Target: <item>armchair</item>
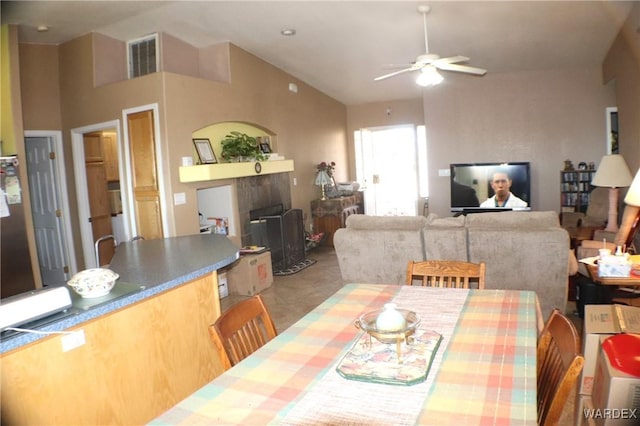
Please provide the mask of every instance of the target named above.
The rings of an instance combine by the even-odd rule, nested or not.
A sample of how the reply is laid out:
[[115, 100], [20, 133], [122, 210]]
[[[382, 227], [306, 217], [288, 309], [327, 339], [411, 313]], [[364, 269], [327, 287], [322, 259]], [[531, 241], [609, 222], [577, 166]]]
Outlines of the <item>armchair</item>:
[[590, 202], [585, 214], [582, 212], [563, 212], [561, 216], [561, 227], [566, 228], [590, 227], [597, 228], [604, 228], [607, 222], [609, 205], [609, 193], [607, 188], [601, 187], [596, 187], [590, 194]]

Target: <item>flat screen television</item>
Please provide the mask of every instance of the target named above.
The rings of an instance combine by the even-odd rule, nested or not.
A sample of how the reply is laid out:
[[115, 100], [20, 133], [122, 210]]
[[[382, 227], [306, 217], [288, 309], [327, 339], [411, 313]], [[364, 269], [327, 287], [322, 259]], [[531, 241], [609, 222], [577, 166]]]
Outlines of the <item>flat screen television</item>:
[[[531, 206], [531, 197], [530, 162], [519, 162], [499, 163], [470, 163], [450, 164], [451, 212], [469, 212], [515, 210], [529, 210]], [[494, 191], [491, 186], [492, 175], [496, 172], [502, 172], [507, 173], [512, 183], [510, 192], [527, 203], [527, 207], [518, 207], [514, 208], [504, 207], [480, 207], [481, 203], [494, 195]]]

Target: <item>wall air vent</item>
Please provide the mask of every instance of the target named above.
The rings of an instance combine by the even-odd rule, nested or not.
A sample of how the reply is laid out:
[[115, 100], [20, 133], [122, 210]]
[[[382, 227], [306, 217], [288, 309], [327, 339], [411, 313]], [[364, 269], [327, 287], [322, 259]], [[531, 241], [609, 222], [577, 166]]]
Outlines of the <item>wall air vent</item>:
[[128, 50], [129, 78], [133, 78], [143, 76], [158, 71], [159, 56], [158, 41], [157, 33], [146, 37], [127, 42]]

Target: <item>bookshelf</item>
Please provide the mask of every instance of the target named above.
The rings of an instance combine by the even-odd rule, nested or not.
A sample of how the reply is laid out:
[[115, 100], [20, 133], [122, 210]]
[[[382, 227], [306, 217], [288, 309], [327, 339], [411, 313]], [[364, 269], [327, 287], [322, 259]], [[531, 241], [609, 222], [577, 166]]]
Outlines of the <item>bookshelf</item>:
[[564, 170], [560, 172], [561, 190], [561, 212], [579, 212], [586, 213], [590, 200], [590, 194], [593, 188], [591, 181], [596, 171], [592, 169], [588, 170]]

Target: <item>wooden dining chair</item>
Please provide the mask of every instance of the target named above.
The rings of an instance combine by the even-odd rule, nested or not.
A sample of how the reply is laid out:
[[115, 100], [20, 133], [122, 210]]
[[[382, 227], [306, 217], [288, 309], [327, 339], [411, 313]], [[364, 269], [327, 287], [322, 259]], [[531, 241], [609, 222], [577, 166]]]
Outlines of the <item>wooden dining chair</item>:
[[542, 426], [557, 425], [565, 405], [573, 389], [575, 389], [584, 364], [584, 359], [581, 354], [579, 337], [576, 329], [571, 320], [561, 313], [558, 309], [554, 309], [545, 325], [537, 345], [537, 388], [538, 424]]
[[406, 280], [406, 285], [413, 285], [413, 281], [417, 278], [421, 280], [422, 286], [456, 288], [470, 288], [470, 282], [477, 281], [477, 289], [484, 289], [485, 283], [485, 263], [481, 262], [477, 264], [463, 261], [441, 260], [429, 260], [417, 262], [408, 261]]
[[227, 370], [254, 352], [276, 336], [277, 332], [274, 323], [266, 306], [260, 295], [256, 295], [234, 305], [222, 314], [209, 328], [210, 335], [225, 369]]

